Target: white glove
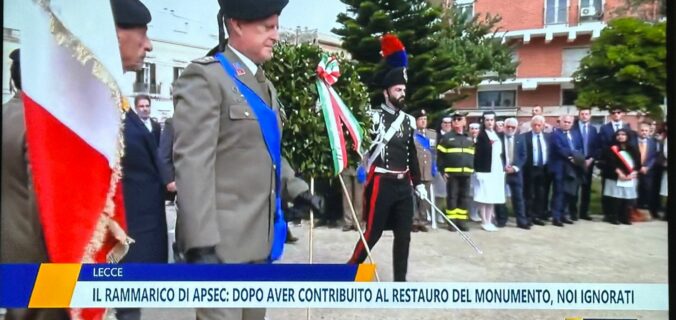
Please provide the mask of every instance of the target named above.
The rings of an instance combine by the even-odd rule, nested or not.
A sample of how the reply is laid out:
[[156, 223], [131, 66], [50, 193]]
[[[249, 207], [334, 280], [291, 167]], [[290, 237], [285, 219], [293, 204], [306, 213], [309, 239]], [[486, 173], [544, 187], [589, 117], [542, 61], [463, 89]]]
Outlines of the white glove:
[[415, 191], [417, 195], [420, 199], [428, 199], [428, 194], [424, 184], [420, 184], [415, 187]]

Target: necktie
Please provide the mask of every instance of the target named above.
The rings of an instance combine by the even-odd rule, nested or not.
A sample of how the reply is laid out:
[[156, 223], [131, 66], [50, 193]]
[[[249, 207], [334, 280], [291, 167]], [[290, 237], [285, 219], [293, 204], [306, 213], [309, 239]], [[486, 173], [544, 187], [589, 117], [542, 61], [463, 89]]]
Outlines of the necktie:
[[511, 136], [507, 136], [507, 157], [508, 155], [507, 163], [508, 165], [512, 165], [513, 161], [513, 141]]
[[537, 159], [536, 166], [540, 166], [544, 165], [543, 152], [542, 148], [542, 144], [540, 136], [540, 134], [538, 134], [536, 135], [538, 147], [537, 154]]
[[583, 123], [582, 131], [583, 139], [583, 151], [585, 156], [589, 155], [588, 154], [588, 145], [587, 147], [588, 142], [587, 129], [587, 124], [585, 123]]
[[570, 149], [573, 150], [575, 149], [572, 141], [572, 138], [569, 131], [566, 131], [565, 134], [567, 138]]
[[615, 124], [615, 131], [616, 131], [620, 129], [620, 125], [619, 124]]
[[639, 146], [641, 159], [641, 163], [642, 165], [645, 161], [646, 155], [647, 152], [646, 151], [646, 140], [644, 139], [643, 138], [640, 142]]

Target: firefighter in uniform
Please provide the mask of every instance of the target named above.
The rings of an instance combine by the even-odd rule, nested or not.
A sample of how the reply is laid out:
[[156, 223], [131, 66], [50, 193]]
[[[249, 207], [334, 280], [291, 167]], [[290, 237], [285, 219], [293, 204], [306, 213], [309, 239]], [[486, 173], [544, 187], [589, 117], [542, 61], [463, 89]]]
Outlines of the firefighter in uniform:
[[[364, 214], [366, 222], [366, 230], [363, 235], [370, 249], [375, 245], [385, 229], [392, 229], [394, 234], [393, 253], [393, 263], [394, 281], [406, 281], [407, 268], [414, 202], [414, 189], [421, 199], [427, 199], [427, 192], [421, 181], [414, 138], [415, 128], [415, 119], [403, 111], [407, 78], [405, 66], [388, 69], [381, 78], [380, 86], [383, 90], [384, 101], [378, 110], [373, 113], [374, 133], [375, 137], [369, 151], [367, 166], [369, 170], [364, 192]], [[361, 263], [366, 259], [367, 255], [363, 242], [359, 240], [348, 263]]]
[[[470, 185], [470, 177], [473, 172], [474, 146], [473, 139], [464, 130], [466, 120], [464, 114], [456, 112], [452, 117], [452, 131], [442, 136], [437, 146], [438, 156], [438, 167], [440, 172], [443, 172], [447, 185], [447, 198], [446, 215], [461, 231], [467, 231], [466, 222], [468, 218], [470, 199], [469, 195]], [[450, 225], [448, 230], [455, 231]]]

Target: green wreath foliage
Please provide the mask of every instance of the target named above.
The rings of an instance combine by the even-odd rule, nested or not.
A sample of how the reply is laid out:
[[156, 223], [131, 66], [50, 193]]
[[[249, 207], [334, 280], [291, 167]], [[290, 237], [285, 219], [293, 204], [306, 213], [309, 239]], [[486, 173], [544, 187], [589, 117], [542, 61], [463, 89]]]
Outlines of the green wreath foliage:
[[[275, 46], [273, 58], [262, 67], [277, 90], [279, 100], [282, 104], [286, 115], [286, 119], [283, 127], [282, 152], [294, 169], [305, 177], [333, 177], [333, 166], [330, 143], [322, 112], [317, 106], [318, 94], [316, 84], [316, 69], [323, 52], [319, 46], [305, 43], [298, 45], [282, 42]], [[369, 97], [367, 89], [360, 80], [353, 62], [347, 59], [343, 53], [335, 54], [338, 59], [341, 75], [333, 87], [338, 94], [351, 111], [365, 132], [363, 150], [369, 145], [370, 141], [367, 132], [371, 125], [368, 113], [369, 108]], [[349, 166], [355, 167], [361, 159], [353, 147], [347, 131], [343, 128], [348, 151]]]

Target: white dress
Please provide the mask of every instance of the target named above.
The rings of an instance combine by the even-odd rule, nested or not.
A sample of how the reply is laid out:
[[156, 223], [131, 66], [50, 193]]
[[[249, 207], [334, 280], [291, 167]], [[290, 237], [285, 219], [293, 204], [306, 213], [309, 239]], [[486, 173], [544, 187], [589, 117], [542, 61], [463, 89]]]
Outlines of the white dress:
[[505, 174], [501, 159], [502, 151], [502, 143], [497, 134], [493, 131], [487, 131], [488, 137], [493, 142], [491, 146], [492, 151], [491, 158], [491, 172], [475, 172], [473, 183], [474, 201], [486, 204], [500, 204], [505, 203]]
[[[661, 182], [660, 195], [665, 197], [668, 196], [668, 170], [664, 170]], [[668, 143], [667, 138], [666, 139], [665, 137], [664, 142], [663, 152], [665, 160], [667, 159], [667, 147]]]

